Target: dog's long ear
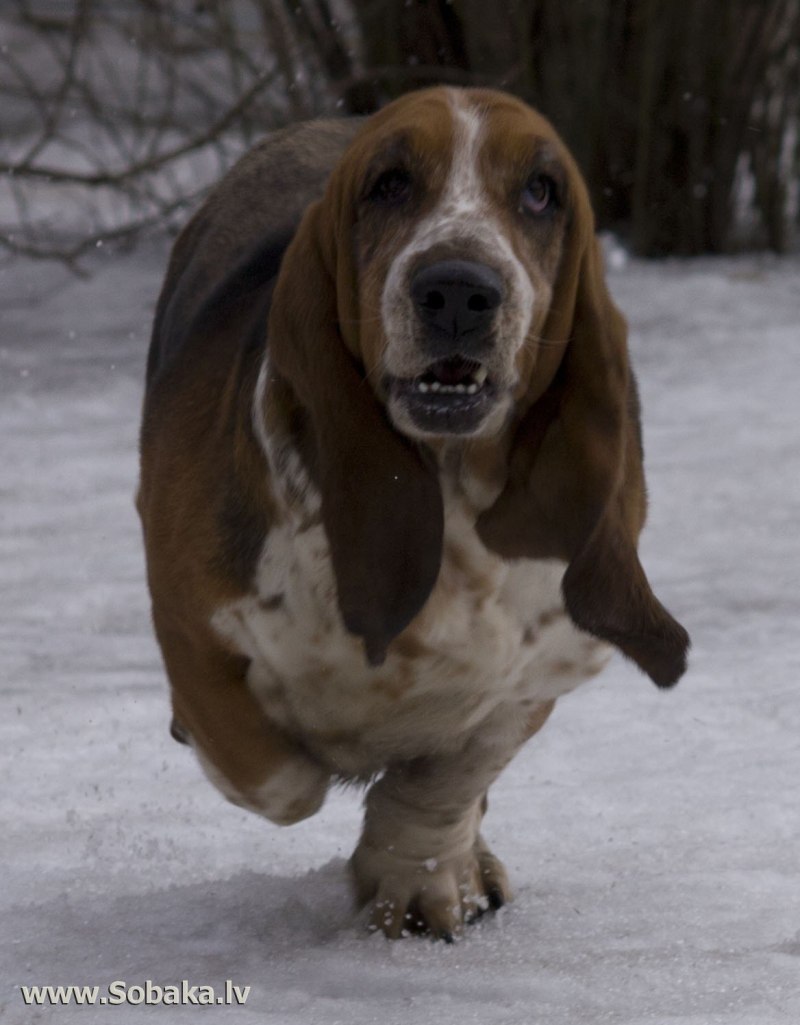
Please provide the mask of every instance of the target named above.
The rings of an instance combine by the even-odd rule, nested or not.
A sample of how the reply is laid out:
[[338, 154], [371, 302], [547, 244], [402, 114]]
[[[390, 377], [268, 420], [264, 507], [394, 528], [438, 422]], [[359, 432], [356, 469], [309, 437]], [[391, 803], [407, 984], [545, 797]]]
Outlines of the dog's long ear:
[[486, 544], [505, 557], [557, 557], [568, 562], [562, 586], [567, 611], [578, 627], [617, 646], [660, 686], [673, 685], [685, 670], [689, 636], [654, 596], [636, 553], [636, 542], [645, 518], [645, 497], [635, 380], [629, 367], [626, 324], [607, 292], [586, 189], [575, 171], [571, 190], [572, 212], [560, 268], [543, 337], [567, 342], [564, 356], [547, 389], [536, 398], [520, 422], [511, 448], [506, 486], [494, 505], [481, 516], [478, 531]]
[[443, 511], [438, 476], [421, 451], [392, 428], [358, 361], [358, 309], [351, 229], [347, 216], [348, 197], [337, 194], [333, 180], [324, 199], [309, 209], [284, 259], [273, 299], [268, 329], [270, 368], [288, 383], [310, 420], [314, 452], [310, 469], [321, 492], [323, 521], [329, 539], [341, 613], [348, 630], [364, 639], [368, 659], [372, 665], [383, 662], [389, 642], [406, 627], [428, 598], [437, 578], [442, 555]]

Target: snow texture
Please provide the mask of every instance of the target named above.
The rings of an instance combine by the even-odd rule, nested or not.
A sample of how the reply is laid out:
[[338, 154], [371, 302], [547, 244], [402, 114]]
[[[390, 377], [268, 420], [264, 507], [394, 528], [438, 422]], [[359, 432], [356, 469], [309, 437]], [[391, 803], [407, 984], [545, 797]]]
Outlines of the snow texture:
[[166, 681], [150, 627], [139, 529], [132, 504], [137, 472], [136, 437], [148, 330], [166, 255], [156, 249], [106, 260], [86, 282], [50, 268], [13, 264], [0, 274], [0, 631], [2, 875], [0, 902], [1, 1022], [196, 1022], [195, 1007], [26, 1008], [19, 993], [21, 984], [179, 984], [252, 986], [246, 1005], [204, 1012], [203, 1020], [278, 1025], [469, 1025], [724, 1025], [794, 1025], [800, 1018], [800, 689], [800, 530], [800, 260], [760, 257], [651, 264], [615, 259], [610, 284], [628, 318], [643, 397], [651, 511], [642, 554], [657, 593], [694, 635], [690, 672], [675, 691], [663, 694], [618, 657], [599, 679], [563, 699], [545, 730], [518, 756], [493, 789], [485, 833], [517, 886], [515, 903], [476, 925], [454, 946], [417, 939], [393, 943], [369, 934], [350, 902], [345, 865], [360, 828], [360, 793], [336, 792], [315, 818], [285, 831], [229, 805], [206, 783], [189, 751], [170, 740]]

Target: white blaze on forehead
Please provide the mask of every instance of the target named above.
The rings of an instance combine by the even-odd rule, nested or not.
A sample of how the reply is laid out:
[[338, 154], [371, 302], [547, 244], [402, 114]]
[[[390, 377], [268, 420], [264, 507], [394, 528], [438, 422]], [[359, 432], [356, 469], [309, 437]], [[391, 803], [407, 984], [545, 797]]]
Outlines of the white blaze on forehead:
[[483, 125], [483, 118], [480, 111], [465, 104], [457, 92], [452, 91], [450, 95], [454, 121], [454, 151], [449, 175], [442, 201], [442, 212], [456, 216], [462, 216], [481, 210], [485, 215], [486, 197], [478, 168], [478, 161]]
[[408, 247], [409, 254], [418, 252], [441, 240], [465, 237], [474, 238], [488, 246], [489, 251], [496, 246], [501, 236], [500, 227], [492, 215], [489, 199], [479, 172], [479, 157], [484, 125], [484, 116], [480, 110], [468, 105], [456, 91], [450, 91], [450, 96], [454, 138], [451, 162], [445, 187], [437, 207], [423, 223]]

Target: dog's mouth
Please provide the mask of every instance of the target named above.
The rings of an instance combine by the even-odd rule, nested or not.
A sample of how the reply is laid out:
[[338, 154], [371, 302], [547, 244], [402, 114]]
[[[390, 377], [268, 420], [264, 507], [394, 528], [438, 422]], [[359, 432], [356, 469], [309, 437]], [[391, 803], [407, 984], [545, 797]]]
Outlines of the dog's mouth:
[[412, 378], [391, 378], [388, 383], [390, 396], [401, 402], [416, 428], [426, 433], [437, 434], [463, 434], [475, 431], [490, 408], [496, 395], [496, 389], [485, 366], [481, 362], [456, 355], [432, 363], [420, 374]]

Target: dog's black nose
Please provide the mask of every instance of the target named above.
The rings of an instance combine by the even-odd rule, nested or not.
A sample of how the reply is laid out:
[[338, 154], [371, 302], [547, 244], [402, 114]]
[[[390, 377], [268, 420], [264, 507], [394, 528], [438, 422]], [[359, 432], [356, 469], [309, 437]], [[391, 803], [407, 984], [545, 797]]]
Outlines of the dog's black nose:
[[499, 274], [490, 266], [470, 261], [448, 259], [420, 268], [413, 276], [411, 283], [411, 295], [418, 316], [427, 329], [434, 344], [459, 342], [458, 350], [468, 355], [470, 347], [484, 341], [491, 325], [494, 314], [504, 298], [503, 282]]

